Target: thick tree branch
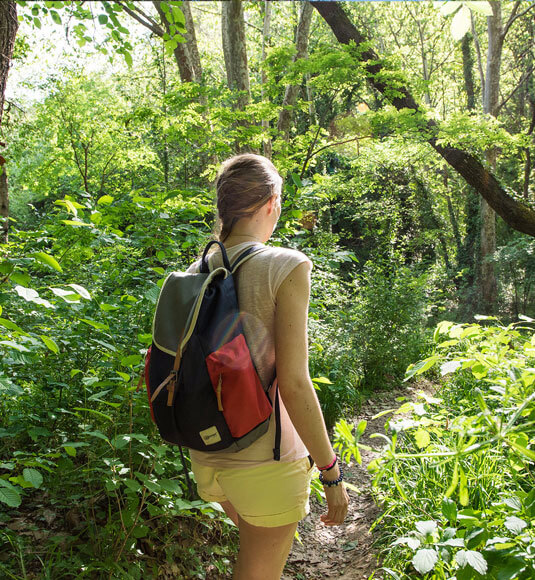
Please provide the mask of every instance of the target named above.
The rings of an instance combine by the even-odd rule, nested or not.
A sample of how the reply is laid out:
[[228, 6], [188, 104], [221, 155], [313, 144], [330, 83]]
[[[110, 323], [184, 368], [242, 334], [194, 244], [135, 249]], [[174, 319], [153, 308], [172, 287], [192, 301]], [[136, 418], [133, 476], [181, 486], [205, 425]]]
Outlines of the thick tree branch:
[[120, 6], [124, 12], [128, 14], [142, 25], [150, 30], [159, 37], [163, 37], [165, 31], [159, 26], [157, 22], [139, 8], [136, 5], [135, 11], [131, 9], [123, 2], [116, 0], [116, 4]]
[[521, 0], [517, 0], [514, 5], [510, 16], [508, 21], [505, 26], [502, 33], [502, 42], [507, 34], [512, 24], [519, 18], [523, 16], [535, 7], [535, 3], [531, 3], [526, 9], [519, 13], [517, 11], [521, 3]]
[[[422, 114], [421, 118], [422, 128], [429, 132], [428, 142], [487, 202], [502, 219], [516, 230], [535, 237], [535, 211], [509, 196], [493, 174], [475, 156], [455, 148], [438, 144], [438, 124], [432, 120], [426, 120]], [[354, 51], [357, 59], [361, 62], [363, 69], [367, 72], [370, 84], [378, 91], [388, 97], [391, 103], [398, 109], [408, 108], [419, 111], [418, 105], [406, 87], [396, 86], [394, 92], [385, 79], [385, 71], [377, 54], [371, 49]], [[357, 47], [366, 40], [353, 24], [338, 2], [323, 2], [313, 1], [312, 4], [329, 25], [339, 42], [348, 45], [354, 42]]]

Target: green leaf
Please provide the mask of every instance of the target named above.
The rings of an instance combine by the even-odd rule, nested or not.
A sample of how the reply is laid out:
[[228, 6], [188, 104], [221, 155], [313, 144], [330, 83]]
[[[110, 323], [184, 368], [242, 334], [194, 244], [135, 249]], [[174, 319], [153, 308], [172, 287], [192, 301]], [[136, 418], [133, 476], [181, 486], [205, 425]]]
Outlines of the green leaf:
[[428, 520], [424, 521], [417, 521], [415, 524], [417, 531], [424, 536], [431, 536], [436, 532], [437, 528], [437, 523], [432, 520]]
[[101, 25], [103, 25], [107, 24], [108, 20], [108, 16], [105, 14], [101, 14], [98, 16], [98, 20]]
[[444, 2], [443, 2], [441, 7], [440, 9], [440, 13], [444, 16], [448, 16], [454, 13], [457, 9], [461, 7], [463, 3], [462, 1], [453, 0], [449, 0]]
[[420, 375], [430, 368], [436, 363], [439, 358], [438, 356], [433, 356], [409, 366], [406, 372], [404, 382], [408, 380], [416, 375]]
[[469, 504], [469, 497], [466, 474], [461, 466], [459, 466], [460, 481], [459, 486], [459, 501], [462, 506], [465, 507]]
[[8, 482], [0, 478], [0, 502], [4, 503], [10, 507], [19, 507], [22, 501], [21, 495], [15, 486]]
[[331, 384], [333, 384], [328, 378], [324, 377], [319, 377], [315, 378], [312, 378], [312, 381], [316, 383], [333, 385]]
[[23, 478], [28, 482], [35, 488], [39, 488], [43, 482], [43, 477], [41, 473], [37, 470], [32, 468], [25, 468], [23, 471]]
[[120, 306], [112, 305], [104, 303], [101, 303], [99, 306], [101, 310], [105, 311], [105, 312], [109, 311], [113, 311], [121, 309], [120, 308]]
[[444, 497], [442, 501], [442, 513], [452, 526], [456, 522], [457, 516], [457, 506], [455, 502], [448, 497]]
[[109, 326], [107, 324], [96, 321], [89, 319], [87, 319], [83, 318], [85, 319], [80, 319], [82, 323], [83, 322], [97, 329], [98, 330], [109, 330]]
[[65, 301], [69, 303], [80, 303], [79, 297], [80, 298], [78, 294], [73, 292], [70, 290], [65, 290], [61, 288], [51, 287], [50, 286], [50, 290], [57, 296], [61, 298]]
[[41, 29], [41, 22], [39, 18], [35, 17], [33, 19], [33, 24], [37, 27], [35, 28]]
[[135, 492], [141, 491], [142, 487], [139, 482], [133, 479], [125, 479], [123, 482], [126, 487], [131, 490]]
[[510, 516], [505, 519], [504, 525], [508, 530], [517, 535], [521, 533], [523, 529], [527, 527], [528, 524], [523, 520], [515, 516]]
[[120, 363], [124, 366], [132, 366], [137, 364], [142, 361], [141, 360], [141, 355], [137, 354], [133, 354], [135, 355], [130, 355], [122, 358]]
[[3, 318], [0, 318], [0, 326], [2, 326], [10, 330], [23, 334], [23, 335], [27, 334], [21, 328], [11, 321]]
[[433, 549], [419, 549], [415, 554], [412, 560], [414, 567], [420, 574], [425, 574], [431, 571], [434, 567], [438, 560], [438, 556], [437, 552]]
[[125, 61], [127, 63], [128, 67], [132, 67], [133, 63], [133, 60], [130, 52], [126, 51], [125, 51], [123, 55], [124, 55]]
[[475, 551], [467, 550], [461, 550], [455, 554], [455, 559], [460, 566], [464, 567], [468, 565], [475, 570], [480, 574], [484, 575], [487, 571], [487, 563], [484, 557], [481, 553]]
[[299, 188], [303, 188], [303, 184], [299, 176], [295, 173], [291, 173], [291, 176], [292, 180], [298, 189]]
[[416, 443], [419, 449], [424, 449], [429, 446], [431, 440], [430, 437], [429, 432], [421, 428], [418, 428], [414, 435]]
[[43, 252], [37, 252], [39, 253], [32, 254], [31, 258], [32, 257], [39, 262], [49, 266], [59, 272], [63, 271], [60, 265], [54, 257], [50, 255]]
[[45, 335], [40, 335], [40, 337], [44, 343], [50, 350], [56, 354], [60, 353], [59, 352], [59, 348], [57, 344], [55, 343], [53, 339]]
[[444, 363], [443, 363], [440, 368], [440, 372], [441, 376], [454, 372], [461, 366], [462, 362], [460, 361], [448, 361]]
[[492, 8], [489, 2], [485, 1], [472, 1], [466, 0], [465, 5], [475, 12], [477, 12], [485, 16], [493, 16]]
[[113, 421], [112, 417], [101, 412], [93, 409], [86, 408], [74, 407], [73, 410], [77, 411], [81, 411], [91, 413], [106, 419], [112, 422], [114, 422]]
[[39, 294], [34, 290], [30, 288], [26, 288], [19, 285], [15, 286], [15, 291], [23, 298], [28, 302], [32, 302], [43, 305], [48, 308], [55, 308], [50, 302], [39, 297]]
[[107, 205], [111, 204], [114, 200], [114, 198], [112, 196], [108, 195], [103, 195], [97, 200], [97, 204], [101, 205], [103, 204]]
[[128, 374], [123, 372], [117, 371], [116, 372], [125, 382], [129, 382], [131, 380], [131, 376]]
[[66, 225], [75, 226], [81, 226], [92, 227], [92, 225], [81, 221], [69, 220], [62, 220], [60, 221]]
[[89, 300], [91, 299], [91, 295], [90, 294], [83, 286], [73, 283], [67, 285], [69, 286], [75, 290], [81, 297]]
[[61, 26], [62, 21], [60, 15], [54, 10], [50, 10], [50, 15], [52, 19], [56, 24], [60, 24]]
[[508, 440], [509, 445], [519, 453], [523, 455], [532, 461], [535, 461], [535, 451], [524, 446], [519, 443], [519, 438], [514, 441]]
[[30, 350], [26, 347], [15, 342], [10, 340], [2, 340], [4, 341], [0, 341], [0, 344], [16, 350], [20, 352], [30, 352]]
[[31, 281], [31, 278], [29, 274], [25, 272], [13, 272], [9, 277], [12, 282], [16, 284], [20, 285], [24, 287], [28, 287]]

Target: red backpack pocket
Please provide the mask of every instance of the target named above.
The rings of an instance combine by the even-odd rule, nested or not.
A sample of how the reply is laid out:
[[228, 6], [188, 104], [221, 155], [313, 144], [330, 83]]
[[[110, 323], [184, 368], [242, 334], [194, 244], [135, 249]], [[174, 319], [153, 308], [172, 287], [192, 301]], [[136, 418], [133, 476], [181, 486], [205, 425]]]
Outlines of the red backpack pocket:
[[218, 409], [223, 413], [226, 422], [233, 437], [238, 438], [248, 433], [269, 417], [272, 411], [272, 406], [267, 395], [264, 390], [252, 361], [249, 349], [246, 343], [244, 335], [240, 334], [217, 350], [211, 353], [206, 359], [206, 365], [218, 403]]

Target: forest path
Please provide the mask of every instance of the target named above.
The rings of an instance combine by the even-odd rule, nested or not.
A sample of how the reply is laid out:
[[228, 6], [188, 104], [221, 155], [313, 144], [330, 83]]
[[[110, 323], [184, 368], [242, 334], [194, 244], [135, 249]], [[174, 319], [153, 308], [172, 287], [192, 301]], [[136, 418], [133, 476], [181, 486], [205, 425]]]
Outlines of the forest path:
[[[337, 527], [324, 527], [319, 518], [326, 510], [326, 504], [320, 504], [315, 497], [311, 497], [310, 513], [299, 525], [300, 542], [295, 541], [282, 580], [318, 580], [326, 578], [336, 578], [342, 580], [366, 580], [377, 569], [374, 579], [381, 579], [378, 549], [373, 545], [378, 534], [368, 531], [380, 512], [371, 495], [371, 476], [366, 467], [378, 455], [370, 451], [362, 451], [362, 466], [352, 462], [346, 470], [346, 480], [358, 488], [360, 493], [349, 491], [350, 505], [345, 525]], [[402, 403], [395, 400], [399, 397], [405, 397], [409, 400], [416, 400], [420, 391], [430, 392], [434, 390], [431, 383], [423, 381], [387, 392], [375, 392], [372, 399], [367, 400], [354, 420], [356, 424], [363, 419], [368, 420], [368, 425], [360, 443], [377, 447], [381, 441], [377, 439], [369, 439], [372, 433], [384, 433], [384, 425], [391, 414], [372, 420], [372, 417], [385, 410], [398, 408]]]

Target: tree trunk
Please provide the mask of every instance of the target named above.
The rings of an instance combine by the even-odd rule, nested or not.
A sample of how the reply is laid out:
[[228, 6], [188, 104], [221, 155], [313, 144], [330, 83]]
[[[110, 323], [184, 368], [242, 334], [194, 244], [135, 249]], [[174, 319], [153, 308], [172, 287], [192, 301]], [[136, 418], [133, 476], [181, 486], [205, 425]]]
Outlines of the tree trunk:
[[[18, 27], [17, 10], [16, 2], [13, 0], [3, 0], [0, 4], [0, 128], [2, 122], [6, 85]], [[2, 219], [1, 240], [6, 244], [8, 240], [9, 224], [9, 205], [8, 184], [6, 168], [6, 160], [0, 155], [0, 218]]]
[[475, 95], [474, 88], [473, 69], [474, 61], [471, 48], [472, 36], [467, 33], [462, 40], [462, 52], [463, 70], [464, 86], [467, 98], [467, 110], [470, 111], [474, 110], [475, 106]]
[[[265, 88], [267, 81], [267, 73], [265, 69], [266, 49], [270, 42], [270, 32], [271, 18], [272, 4], [271, 0], [265, 0], [263, 5], [264, 11], [263, 33], [262, 40], [262, 61], [263, 65], [261, 76], [261, 100], [266, 102]], [[270, 127], [268, 119], [262, 119], [262, 126], [265, 131], [266, 137], [263, 143], [263, 153], [266, 158], [271, 159], [272, 155], [272, 147], [271, 138], [269, 134]]]
[[181, 9], [185, 17], [185, 25], [187, 30], [186, 35], [187, 42], [186, 44], [189, 50], [190, 61], [194, 74], [194, 80], [198, 83], [202, 83], [202, 67], [198, 49], [194, 23], [191, 11], [191, 1], [189, 0], [182, 3]]
[[[308, 42], [313, 10], [312, 6], [308, 1], [304, 1], [301, 6], [301, 10], [295, 39], [296, 47], [296, 54], [293, 61], [306, 58], [308, 50]], [[278, 121], [277, 128], [286, 142], [289, 138], [289, 133], [292, 117], [292, 110], [296, 102], [300, 87], [299, 85], [288, 85], [286, 88], [283, 102]]]
[[228, 85], [230, 89], [239, 91], [237, 102], [238, 110], [244, 110], [250, 100], [249, 76], [246, 45], [243, 5], [241, 0], [228, 0], [222, 3], [222, 37], [225, 63]]
[[[432, 120], [428, 120], [422, 115], [420, 119], [421, 128], [429, 133], [428, 142], [488, 203], [512, 228], [535, 237], [535, 211], [519, 202], [509, 195], [489, 170], [474, 156], [458, 149], [437, 143], [438, 124]], [[372, 49], [359, 50], [353, 53], [368, 73], [371, 85], [382, 94], [387, 94], [390, 101], [398, 109], [408, 108], [418, 111], [418, 105], [406, 87], [396, 87], [394, 94], [385, 78], [382, 61]], [[338, 2], [329, 2], [315, 1], [311, 3], [326, 21], [340, 43], [349, 44], [352, 40], [358, 46], [366, 40], [351, 22]]]
[[[182, 82], [201, 82], [202, 73], [193, 21], [189, 4], [186, 0], [182, 5], [181, 8], [185, 18], [187, 31], [184, 35], [186, 39], [186, 42], [178, 44], [174, 51], [175, 58], [179, 71]], [[161, 0], [152, 0], [168, 35], [172, 35], [170, 28], [171, 26], [161, 6]]]
[[[485, 90], [483, 96], [483, 112], [496, 117], [498, 109], [501, 63], [503, 42], [501, 3], [497, 0], [490, 1], [494, 16], [487, 16], [488, 41]], [[497, 283], [494, 264], [492, 259], [496, 249], [496, 222], [495, 213], [486, 200], [481, 199], [481, 240], [480, 251], [481, 269], [480, 284], [482, 303], [485, 313], [490, 314], [494, 311], [497, 298]], [[486, 152], [486, 159], [489, 166], [494, 172], [496, 165], [497, 153], [495, 148]]]

